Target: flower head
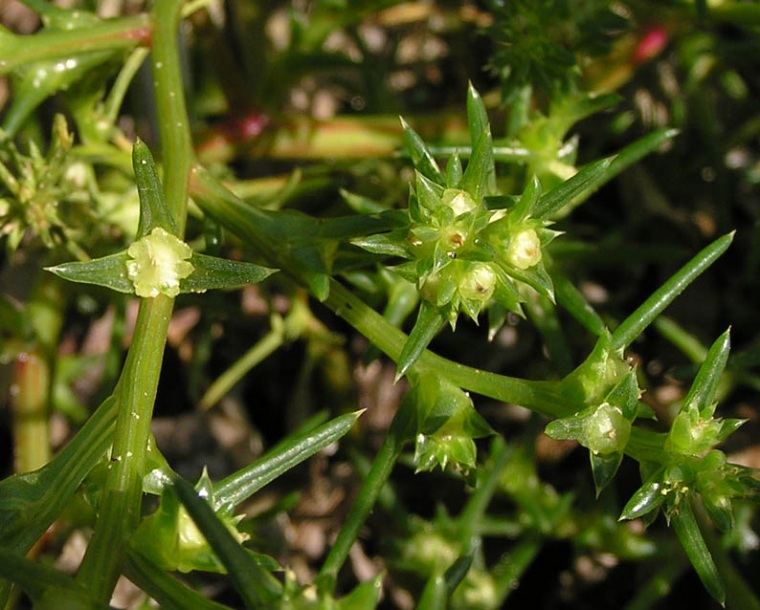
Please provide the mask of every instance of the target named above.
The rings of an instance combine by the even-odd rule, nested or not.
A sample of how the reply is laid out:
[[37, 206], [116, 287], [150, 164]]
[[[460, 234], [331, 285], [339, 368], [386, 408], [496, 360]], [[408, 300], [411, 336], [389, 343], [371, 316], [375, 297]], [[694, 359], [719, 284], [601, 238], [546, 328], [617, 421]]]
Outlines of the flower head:
[[136, 294], [141, 297], [151, 298], [163, 294], [170, 297], [176, 297], [180, 291], [180, 281], [193, 273], [194, 267], [189, 261], [192, 255], [192, 249], [185, 243], [158, 226], [144, 237], [133, 243], [127, 251], [130, 258], [127, 262], [127, 271], [129, 279], [133, 282]]

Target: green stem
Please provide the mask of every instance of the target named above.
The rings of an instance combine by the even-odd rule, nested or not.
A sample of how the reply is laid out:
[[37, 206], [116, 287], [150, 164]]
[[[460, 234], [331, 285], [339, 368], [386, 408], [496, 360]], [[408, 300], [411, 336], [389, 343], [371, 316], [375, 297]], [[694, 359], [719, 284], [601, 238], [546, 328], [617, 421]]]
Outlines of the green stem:
[[665, 556], [659, 564], [655, 573], [649, 580], [638, 586], [634, 597], [625, 606], [624, 610], [648, 610], [657, 606], [671, 591], [674, 585], [691, 565], [683, 554]]
[[150, 51], [146, 48], [138, 48], [133, 51], [127, 59], [115, 80], [113, 85], [110, 90], [104, 104], [104, 115], [109, 125], [115, 125], [124, 99], [134, 78]]
[[198, 405], [201, 410], [208, 410], [216, 404], [249, 372], [256, 366], [287, 342], [284, 333], [279, 329], [272, 329], [268, 334], [255, 344], [238, 360], [215, 380], [204, 394]]
[[119, 409], [108, 473], [101, 498], [101, 512], [77, 578], [92, 593], [94, 600], [107, 601], [119, 576], [128, 539], [139, 522], [143, 479], [151, 419], [162, 361], [166, 336], [174, 300], [161, 296], [152, 299], [142, 299], [140, 306], [133, 341], [115, 393]]
[[403, 448], [403, 434], [399, 429], [407, 418], [399, 411], [394, 418], [393, 422], [352, 507], [317, 577], [317, 586], [321, 593], [333, 593], [339, 572], [350, 552], [366, 519], [377, 501]]
[[524, 574], [533, 562], [544, 544], [544, 540], [535, 534], [529, 534], [518, 541], [514, 548], [502, 558], [493, 570], [496, 591], [494, 596], [497, 603], [496, 607], [502, 607], [509, 596], [516, 588]]
[[172, 576], [159, 568], [136, 551], [130, 549], [125, 566], [125, 575], [142, 590], [146, 592], [166, 610], [186, 610], [190, 607], [194, 610], [230, 610], [229, 606], [220, 604], [208, 599]]
[[502, 438], [498, 438], [494, 444], [489, 465], [477, 488], [468, 501], [458, 520], [460, 529], [459, 534], [459, 539], [462, 550], [469, 548], [474, 537], [480, 535], [479, 528], [491, 500], [495, 492], [502, 473], [512, 454], [507, 444]]
[[760, 610], [760, 601], [756, 595], [736, 568], [716, 533], [709, 518], [700, 502], [694, 501], [692, 505], [694, 516], [723, 583], [726, 595], [726, 607], [747, 610]]
[[180, 239], [184, 234], [187, 214], [188, 184], [189, 175], [194, 159], [182, 78], [180, 68], [181, 64], [177, 42], [178, 36], [178, 28], [183, 4], [183, 0], [157, 0], [152, 15], [154, 35], [154, 43], [152, 55], [152, 66], [164, 173], [163, 184], [167, 203], [175, 221]]
[[69, 30], [43, 31], [30, 36], [20, 36], [5, 32], [0, 38], [0, 76], [38, 61], [64, 59], [90, 52], [108, 50], [131, 49], [141, 43], [147, 43], [151, 37], [150, 23], [146, 14], [105, 21], [85, 29], [80, 28]]
[[654, 325], [656, 329], [659, 333], [676, 347], [694, 363], [701, 363], [706, 357], [708, 350], [696, 336], [688, 332], [674, 320], [664, 316], [660, 316], [655, 320]]
[[[173, 299], [160, 295], [141, 301], [132, 344], [115, 394], [119, 409], [109, 470], [103, 491], [98, 522], [77, 578], [91, 593], [95, 600], [107, 601], [120, 574], [130, 536], [139, 522], [142, 493], [150, 426], [169, 323], [174, 303]], [[192, 160], [192, 154], [180, 70], [180, 63], [176, 46], [182, 0], [157, 0], [151, 16], [154, 36], [152, 59], [161, 140], [164, 152], [164, 192], [181, 237], [184, 231], [187, 211], [187, 179]]]
[[[573, 408], [577, 409], [577, 405], [568, 405], [568, 401], [560, 396], [557, 391], [557, 383], [526, 380], [496, 374], [459, 364], [426, 351], [422, 355], [417, 363], [418, 368], [431, 369], [444, 376], [464, 389], [506, 402], [518, 404], [535, 411], [553, 417], [559, 417], [573, 412]], [[407, 336], [334, 279], [330, 285], [330, 293], [324, 304], [350, 324], [393, 360], [398, 361]]]

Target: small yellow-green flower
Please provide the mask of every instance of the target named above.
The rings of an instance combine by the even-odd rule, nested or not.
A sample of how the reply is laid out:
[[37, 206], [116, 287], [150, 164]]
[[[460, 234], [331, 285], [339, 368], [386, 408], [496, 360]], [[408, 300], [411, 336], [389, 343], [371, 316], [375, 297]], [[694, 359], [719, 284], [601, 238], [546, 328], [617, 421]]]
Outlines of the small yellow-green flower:
[[584, 419], [584, 437], [583, 442], [592, 452], [605, 455], [622, 451], [625, 447], [630, 436], [631, 422], [624, 415], [621, 409], [608, 403], [603, 403]]
[[497, 276], [490, 264], [484, 263], [473, 263], [468, 271], [459, 281], [459, 290], [460, 294], [463, 298], [481, 302], [488, 301], [494, 293], [497, 282]]
[[507, 254], [508, 261], [515, 267], [521, 270], [525, 270], [538, 264], [542, 258], [541, 242], [536, 231], [532, 229], [526, 229], [513, 236], [508, 247]]
[[469, 193], [460, 189], [447, 188], [443, 193], [442, 202], [454, 212], [454, 216], [456, 217], [460, 216], [477, 208], [478, 204]]
[[176, 297], [180, 291], [180, 281], [188, 276], [194, 271], [194, 267], [189, 261], [192, 255], [192, 249], [185, 243], [158, 226], [152, 230], [149, 234], [132, 244], [127, 252], [131, 260], [127, 260], [127, 271], [129, 279], [133, 282], [136, 295], [151, 298], [163, 294], [170, 297]]

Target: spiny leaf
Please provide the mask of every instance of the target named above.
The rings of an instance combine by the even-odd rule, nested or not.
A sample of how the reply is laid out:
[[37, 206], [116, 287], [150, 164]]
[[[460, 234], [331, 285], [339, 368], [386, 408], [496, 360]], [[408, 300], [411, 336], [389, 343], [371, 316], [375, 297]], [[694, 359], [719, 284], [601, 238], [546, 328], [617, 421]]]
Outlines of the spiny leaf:
[[677, 509], [671, 516], [671, 524], [677, 535], [686, 554], [703, 584], [712, 597], [725, 607], [725, 592], [722, 580], [695, 517], [691, 504], [690, 498], [686, 497], [679, 504]]
[[727, 250], [733, 240], [734, 233], [732, 232], [717, 239], [701, 251], [672, 276], [640, 306], [622, 322], [612, 335], [612, 348], [618, 350], [626, 347], [679, 295], [704, 271]]
[[396, 381], [404, 376], [411, 366], [416, 362], [433, 339], [443, 327], [445, 320], [443, 315], [438, 307], [427, 301], [422, 300], [416, 322], [401, 352], [397, 365]]
[[610, 157], [593, 162], [585, 166], [572, 177], [551, 190], [540, 198], [535, 208], [535, 217], [547, 219], [557, 215], [564, 207], [570, 205], [578, 198], [587, 192], [598, 187], [609, 179], [609, 168], [614, 158]]
[[688, 393], [683, 402], [684, 406], [688, 405], [694, 407], [700, 412], [711, 406], [714, 402], [719, 383], [727, 362], [730, 350], [730, 329], [722, 334], [712, 345]]
[[134, 294], [134, 285], [127, 275], [127, 262], [130, 258], [125, 250], [118, 253], [84, 262], [76, 261], [62, 264], [45, 269], [68, 281], [105, 287], [118, 292], [128, 294]]
[[181, 478], [176, 478], [174, 485], [177, 495], [191, 517], [227, 570], [232, 581], [248, 609], [260, 609], [274, 607], [281, 594], [281, 586], [271, 574], [264, 569], [232, 535], [225, 524], [218, 518], [207, 501], [201, 498], [193, 487]]
[[431, 180], [439, 184], [445, 184], [445, 179], [437, 163], [421, 137], [413, 130], [402, 117], [401, 122], [403, 130], [405, 142], [415, 168]]
[[133, 147], [132, 160], [140, 203], [140, 218], [137, 233], [138, 239], [147, 235], [155, 228], [159, 227], [179, 238], [175, 222], [165, 200], [163, 191], [154, 159], [147, 145], [137, 138]]
[[277, 270], [251, 263], [240, 261], [235, 261], [206, 255], [198, 253], [193, 253], [191, 260], [194, 270], [192, 274], [180, 282], [181, 292], [201, 292], [211, 289], [234, 289], [250, 284], [257, 283], [277, 272]]

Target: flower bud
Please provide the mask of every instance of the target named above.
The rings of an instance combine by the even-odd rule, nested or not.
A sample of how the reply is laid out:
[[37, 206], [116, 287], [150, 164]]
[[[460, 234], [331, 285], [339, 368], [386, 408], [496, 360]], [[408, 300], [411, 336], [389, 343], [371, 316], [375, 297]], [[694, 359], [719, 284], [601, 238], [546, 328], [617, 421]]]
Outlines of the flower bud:
[[540, 262], [542, 258], [541, 243], [536, 231], [532, 229], [526, 229], [512, 236], [507, 251], [507, 258], [509, 263], [520, 270], [524, 270], [534, 266]]
[[580, 442], [589, 448], [592, 452], [604, 455], [620, 452], [624, 449], [630, 436], [631, 424], [624, 416], [621, 408], [604, 403], [588, 416], [584, 423], [584, 437]]
[[474, 209], [477, 205], [475, 201], [471, 195], [465, 191], [458, 189], [446, 189], [443, 194], [442, 201], [447, 206], [452, 209], [454, 213], [454, 217], [457, 217]]
[[489, 264], [483, 263], [473, 263], [468, 271], [461, 279], [459, 285], [459, 290], [460, 294], [463, 298], [482, 302], [489, 300], [495, 291], [497, 276]]

